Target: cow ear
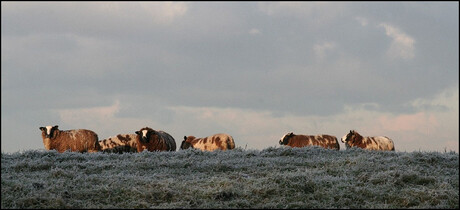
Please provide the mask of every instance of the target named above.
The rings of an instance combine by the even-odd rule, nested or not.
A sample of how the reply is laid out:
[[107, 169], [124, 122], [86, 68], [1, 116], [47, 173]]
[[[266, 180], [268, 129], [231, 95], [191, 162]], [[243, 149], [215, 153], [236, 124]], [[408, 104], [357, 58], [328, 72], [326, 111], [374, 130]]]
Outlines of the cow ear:
[[294, 135], [293, 132], [290, 132], [289, 135], [291, 137]]
[[140, 135], [140, 132], [139, 131], [135, 131], [136, 134], [139, 135]]
[[45, 130], [45, 127], [39, 127], [40, 130], [43, 131]]
[[187, 136], [184, 136], [184, 142], [187, 138]]
[[54, 126], [52, 127], [57, 130], [58, 129], [58, 125], [56, 125]]

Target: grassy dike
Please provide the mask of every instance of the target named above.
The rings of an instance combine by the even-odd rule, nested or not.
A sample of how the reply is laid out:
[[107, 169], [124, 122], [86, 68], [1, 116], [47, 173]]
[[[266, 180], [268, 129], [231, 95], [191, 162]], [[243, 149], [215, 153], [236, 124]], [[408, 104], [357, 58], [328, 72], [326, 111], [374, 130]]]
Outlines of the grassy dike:
[[100, 153], [89, 154], [35, 150], [1, 154], [1, 208], [8, 208], [453, 208], [459, 208], [459, 155], [455, 152], [385, 152], [356, 149], [336, 151], [314, 147], [306, 148], [271, 147], [261, 150], [244, 150], [240, 148], [230, 151], [204, 152], [192, 149], [172, 152], [151, 152], [116, 154]]

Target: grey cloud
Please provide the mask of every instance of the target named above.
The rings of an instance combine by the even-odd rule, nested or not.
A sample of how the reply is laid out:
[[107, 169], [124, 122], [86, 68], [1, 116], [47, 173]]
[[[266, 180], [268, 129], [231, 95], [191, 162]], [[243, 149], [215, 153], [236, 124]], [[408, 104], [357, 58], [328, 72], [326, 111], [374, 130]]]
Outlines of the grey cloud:
[[[209, 105], [221, 106], [254, 107], [295, 112], [301, 114], [310, 114], [308, 107], [314, 110], [325, 110], [320, 114], [340, 112], [344, 104], [376, 102], [390, 110], [402, 103], [422, 95], [441, 86], [437, 81], [445, 81], [450, 79], [442, 71], [450, 71], [451, 67], [436, 72], [422, 67], [412, 71], [414, 62], [424, 62], [417, 60], [412, 62], [388, 64], [383, 54], [391, 43], [391, 38], [385, 36], [383, 28], [374, 27], [378, 19], [371, 25], [364, 27], [354, 20], [355, 16], [338, 19], [330, 18], [327, 23], [328, 27], [310, 28], [311, 23], [301, 17], [290, 18], [288, 23], [282, 21], [286, 16], [268, 18], [262, 14], [251, 16], [251, 20], [266, 28], [260, 36], [254, 37], [247, 34], [247, 29], [254, 26], [243, 21], [244, 13], [236, 15], [221, 5], [214, 5], [213, 10], [192, 4], [185, 18], [176, 21], [177, 26], [169, 28], [162, 26], [156, 29], [153, 24], [147, 24], [145, 28], [137, 28], [122, 37], [109, 33], [110, 41], [100, 47], [111, 43], [117, 46], [115, 51], [100, 50], [94, 54], [105, 63], [117, 62], [118, 57], [125, 59], [116, 66], [93, 64], [90, 57], [83, 57], [81, 65], [77, 62], [82, 55], [77, 53], [70, 53], [58, 56], [63, 62], [56, 61], [53, 53], [46, 57], [41, 67], [44, 72], [58, 68], [67, 75], [60, 86], [82, 80], [82, 85], [91, 87], [104, 93], [149, 91], [162, 96], [179, 105], [197, 98], [194, 102], [196, 106]], [[314, 45], [333, 40], [338, 46], [328, 56], [328, 64], [317, 64], [313, 50]], [[358, 70], [338, 67], [332, 64], [352, 58], [343, 54], [361, 58], [361, 65]], [[69, 31], [86, 33], [84, 24], [77, 24], [75, 29], [64, 29]], [[41, 48], [34, 47], [37, 51], [46, 46], [52, 46], [50, 39], [40, 40]], [[72, 75], [79, 71], [87, 73], [83, 77], [75, 79]], [[100, 22], [104, 19], [90, 12], [90, 16]], [[284, 105], [289, 101], [294, 99], [296, 105]], [[349, 10], [350, 5], [342, 6], [341, 11]], [[422, 41], [417, 43], [416, 49], [423, 48]], [[96, 34], [95, 41], [105, 38]], [[122, 25], [128, 31], [132, 30], [131, 26]], [[71, 19], [76, 17], [77, 12], [73, 12], [74, 16], [66, 15]], [[133, 35], [135, 40], [124, 40]], [[40, 73], [41, 77], [46, 78], [47, 73]], [[427, 74], [432, 74], [431, 79], [423, 76]], [[90, 74], [105, 69], [100, 74]], [[65, 39], [60, 39], [66, 43], [72, 43]], [[119, 44], [117, 40], [128, 41]], [[247, 92], [253, 95], [244, 97]], [[395, 96], [395, 91], [401, 91], [399, 94]], [[60, 26], [59, 20], [53, 20]], [[413, 33], [416, 40], [418, 33]], [[209, 19], [209, 14], [215, 18]]]

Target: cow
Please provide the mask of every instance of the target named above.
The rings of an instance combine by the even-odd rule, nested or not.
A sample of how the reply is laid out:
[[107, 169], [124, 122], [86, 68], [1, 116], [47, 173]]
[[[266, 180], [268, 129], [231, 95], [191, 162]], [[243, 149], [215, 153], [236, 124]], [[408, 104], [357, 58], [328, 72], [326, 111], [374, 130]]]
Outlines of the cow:
[[118, 134], [118, 135], [99, 141], [100, 146], [102, 152], [114, 153], [133, 152], [137, 152], [136, 134]]
[[145, 150], [152, 151], [175, 151], [176, 149], [176, 143], [174, 138], [169, 134], [163, 131], [159, 130], [158, 131], [154, 130], [153, 129], [148, 127], [145, 127], [137, 131], [134, 132], [138, 135], [136, 136], [137, 152], [141, 152]]
[[334, 136], [324, 134], [320, 135], [297, 135], [292, 132], [286, 134], [280, 139], [279, 144], [282, 145], [286, 145], [292, 147], [318, 146], [330, 149], [334, 149], [339, 150], [340, 148], [337, 138]]
[[98, 140], [98, 135], [94, 132], [90, 130], [85, 129], [67, 130], [59, 130], [57, 125], [53, 126], [39, 127], [42, 132], [42, 137], [45, 149], [50, 150], [56, 150], [61, 153], [65, 152], [67, 150], [74, 152], [97, 152], [101, 149]]
[[350, 132], [342, 137], [341, 140], [345, 144], [347, 149], [351, 148], [352, 147], [357, 147], [370, 150], [384, 150], [393, 151], [395, 150], [394, 143], [391, 139], [385, 136], [365, 137], [361, 136], [359, 133], [354, 130], [350, 130]]
[[225, 150], [230, 150], [235, 148], [235, 145], [233, 137], [227, 134], [221, 133], [217, 134], [214, 134], [214, 135], [202, 138], [197, 138], [194, 136], [184, 136], [184, 140], [182, 142], [180, 147], [181, 149], [194, 148], [204, 151]]

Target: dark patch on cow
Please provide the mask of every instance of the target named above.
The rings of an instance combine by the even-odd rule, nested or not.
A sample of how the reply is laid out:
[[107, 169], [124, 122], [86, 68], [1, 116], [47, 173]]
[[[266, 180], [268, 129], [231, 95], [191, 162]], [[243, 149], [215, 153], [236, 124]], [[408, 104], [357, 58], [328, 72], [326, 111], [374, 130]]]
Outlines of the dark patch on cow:
[[324, 148], [333, 149], [339, 150], [340, 149], [340, 145], [339, 145], [336, 137], [334, 136], [329, 135], [325, 134], [319, 135], [313, 136], [315, 135], [299, 135], [293, 134], [292, 132], [287, 134], [279, 141], [280, 146], [281, 145], [285, 145], [293, 147], [319, 146]]
[[128, 152], [132, 153], [133, 152], [137, 152], [136, 134], [119, 134], [114, 137], [111, 137], [107, 139], [101, 140], [99, 143], [101, 147], [101, 151], [107, 153], [121, 153]]
[[235, 144], [233, 139], [230, 135], [222, 133], [218, 134], [202, 138], [197, 138], [194, 136], [185, 136], [180, 148], [182, 149], [186, 149], [191, 147], [194, 148], [203, 150], [212, 151], [216, 149], [224, 150], [233, 149], [235, 148]]
[[193, 148], [193, 144], [191, 144], [188, 140], [187, 142], [187, 138], [195, 138], [192, 136], [189, 137], [185, 136], [184, 135], [184, 139], [181, 144], [180, 148], [183, 149]]
[[[149, 151], [175, 151], [176, 149], [176, 144], [174, 138], [169, 134], [165, 132], [160, 130], [156, 131], [151, 128], [147, 127], [146, 127], [134, 132], [137, 134], [136, 138], [137, 148], [138, 152], [141, 152], [146, 149]], [[143, 136], [143, 131], [146, 130], [147, 132], [145, 136]]]
[[123, 145], [119, 146], [114, 146], [114, 147], [102, 150], [103, 153], [116, 153], [120, 154], [125, 153], [135, 153], [137, 152], [137, 148], [126, 145]]
[[223, 147], [222, 144], [223, 143], [218, 135], [216, 138], [215, 136], [215, 141], [213, 137], [213, 144], [216, 144], [218, 148], [222, 148]]

